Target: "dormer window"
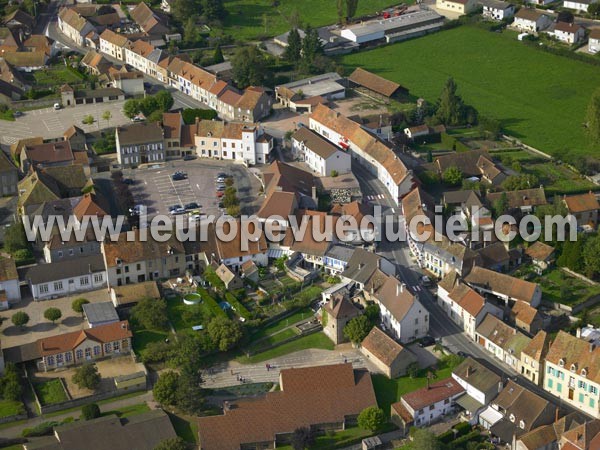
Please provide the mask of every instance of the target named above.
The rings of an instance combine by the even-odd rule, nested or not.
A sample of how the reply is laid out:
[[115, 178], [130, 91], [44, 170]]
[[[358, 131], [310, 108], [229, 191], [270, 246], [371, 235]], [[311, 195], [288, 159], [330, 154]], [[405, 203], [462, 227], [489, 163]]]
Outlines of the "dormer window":
[[513, 423], [515, 422], [515, 418], [514, 414], [511, 414], [509, 417], [510, 421]]
[[587, 377], [587, 371], [584, 367], [581, 371], [581, 376], [586, 377]]
[[560, 359], [558, 362], [558, 363], [560, 367], [564, 367], [565, 362], [564, 359]]
[[572, 372], [576, 372], [577, 368], [575, 363], [572, 363], [570, 367], [570, 369]]
[[524, 430], [525, 428], [525, 424], [523, 420], [522, 419], [519, 423], [519, 427]]

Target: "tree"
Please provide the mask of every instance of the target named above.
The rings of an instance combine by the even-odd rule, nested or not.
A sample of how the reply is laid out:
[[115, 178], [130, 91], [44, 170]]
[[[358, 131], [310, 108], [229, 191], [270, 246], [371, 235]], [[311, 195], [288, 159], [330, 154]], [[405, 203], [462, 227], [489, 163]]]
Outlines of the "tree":
[[213, 57], [213, 64], [219, 64], [224, 62], [225, 61], [220, 44], [218, 43], [217, 43], [214, 50]]
[[385, 414], [383, 410], [379, 408], [375, 407], [367, 407], [361, 411], [358, 417], [358, 423], [359, 427], [367, 431], [373, 432], [381, 428], [386, 422]]
[[91, 390], [95, 390], [98, 386], [101, 380], [101, 377], [96, 366], [93, 364], [85, 364], [80, 367], [76, 369], [74, 374], [72, 377], [72, 381], [81, 388], [83, 388]]
[[338, 18], [338, 23], [342, 25], [346, 22], [344, 6], [345, 6], [345, 1], [343, 0], [337, 0], [337, 5], [336, 3]]
[[83, 316], [83, 305], [91, 303], [86, 299], [84, 298], [79, 298], [72, 301], [72, 310], [77, 313], [82, 314], [82, 318]]
[[243, 331], [241, 325], [236, 321], [232, 321], [224, 317], [219, 316], [212, 319], [207, 326], [207, 332], [215, 346], [217, 348], [221, 351], [227, 351], [236, 346], [243, 336]]
[[172, 14], [178, 22], [183, 23], [190, 17], [197, 16], [202, 14], [202, 5], [200, 0], [174, 0], [171, 6]]
[[187, 446], [186, 442], [180, 437], [173, 438], [169, 438], [162, 441], [156, 446], [155, 445], [154, 450], [186, 450]]
[[533, 188], [539, 185], [539, 179], [535, 175], [531, 174], [524, 174], [520, 175], [510, 176], [504, 180], [502, 184], [502, 188], [507, 191], [519, 190]]
[[412, 434], [411, 450], [442, 450], [442, 446], [440, 442], [437, 438], [435, 434], [426, 429], [420, 428], [415, 430], [414, 434]]
[[497, 139], [501, 133], [501, 124], [498, 120], [488, 117], [483, 116], [479, 116], [478, 120], [479, 122], [479, 129], [481, 132], [488, 133], [492, 139]]
[[323, 47], [317, 30], [307, 26], [305, 37], [302, 41], [302, 61], [303, 67], [306, 72], [309, 72], [313, 70], [313, 65], [317, 56], [323, 54]]
[[294, 450], [304, 450], [310, 448], [310, 446], [314, 445], [315, 441], [314, 433], [307, 427], [301, 427], [295, 429], [292, 435], [291, 440], [291, 445]]
[[111, 112], [107, 110], [102, 115], [102, 119], [106, 121], [108, 126], [109, 123], [110, 125], [110, 121], [112, 117], [112, 113]]
[[61, 310], [55, 307], [51, 307], [47, 309], [46, 309], [44, 313], [45, 318], [53, 323], [57, 320], [58, 320], [62, 317], [62, 313]]
[[159, 299], [144, 298], [138, 302], [138, 304], [133, 307], [131, 311], [132, 318], [142, 326], [147, 329], [162, 330], [166, 330], [168, 321], [167, 316], [167, 308], [165, 300]]
[[217, 20], [222, 20], [227, 14], [224, 4], [223, 0], [202, 0], [202, 8], [204, 12], [204, 16], [208, 21]]
[[186, 21], [183, 29], [183, 33], [184, 41], [188, 44], [194, 44], [198, 42], [200, 38], [200, 36], [196, 22], [195, 16], [190, 16]]
[[226, 208], [226, 210], [227, 214], [232, 217], [236, 217], [235, 218], [239, 217], [241, 213], [241, 209], [239, 205], [232, 205]]
[[82, 123], [86, 125], [90, 125], [94, 123], [94, 117], [91, 115], [87, 115], [83, 117], [82, 122]]
[[174, 103], [174, 100], [171, 93], [166, 90], [160, 90], [154, 97], [156, 109], [161, 112], [168, 112], [172, 107]]
[[350, 320], [345, 326], [343, 330], [343, 334], [345, 338], [349, 339], [353, 344], [358, 344], [364, 340], [364, 339], [369, 333], [373, 327], [373, 325], [370, 321], [365, 315], [361, 315]]
[[574, 16], [572, 12], [567, 10], [561, 10], [563, 11], [559, 11], [557, 18], [557, 22], [561, 22], [572, 23], [574, 22]]
[[593, 144], [600, 144], [600, 87], [594, 91], [591, 97], [587, 110], [586, 120], [587, 128], [588, 135]]
[[176, 406], [180, 409], [190, 414], [194, 415], [199, 414], [202, 410], [204, 402], [202, 391], [200, 387], [200, 378], [197, 374], [193, 374], [188, 371], [185, 371], [180, 374], [176, 395]]
[[597, 235], [588, 238], [585, 245], [583, 249], [583, 256], [585, 271], [587, 275], [593, 278], [597, 277], [600, 273], [600, 237]]
[[285, 48], [284, 56], [286, 60], [295, 64], [298, 64], [301, 58], [302, 46], [302, 41], [299, 33], [297, 29], [293, 28], [289, 33], [288, 38], [288, 47]]
[[171, 371], [166, 371], [161, 374], [154, 386], [153, 391], [154, 397], [159, 404], [174, 406], [177, 402], [177, 390], [181, 376], [177, 372]]
[[595, 2], [597, 3], [592, 3], [588, 5], [588, 9], [587, 11], [592, 17], [596, 18], [600, 13], [600, 3], [599, 3]]
[[438, 107], [435, 116], [439, 121], [441, 123], [445, 125], [460, 125], [463, 121], [463, 102], [461, 97], [456, 92], [457, 90], [457, 86], [453, 78], [448, 78], [438, 101]]
[[356, 15], [358, 4], [358, 0], [346, 0], [346, 14], [347, 18], [351, 19], [352, 18]]
[[509, 206], [508, 198], [506, 192], [502, 192], [502, 193], [498, 199], [494, 201], [492, 207], [496, 218], [497, 218], [503, 214], [508, 210]]
[[30, 318], [29, 318], [28, 314], [22, 311], [19, 311], [12, 315], [11, 320], [14, 325], [18, 327], [22, 328], [28, 323]]
[[22, 386], [20, 382], [20, 376], [17, 368], [14, 363], [7, 363], [4, 370], [4, 375], [0, 379], [0, 398], [7, 400], [16, 401], [20, 400], [22, 393]]
[[140, 103], [138, 100], [134, 99], [129, 99], [124, 103], [123, 110], [124, 115], [130, 119], [139, 114], [140, 112]]
[[372, 303], [367, 306], [364, 311], [364, 314], [373, 325], [375, 325], [378, 321], [380, 317], [380, 308], [378, 304]]
[[459, 168], [455, 166], [450, 166], [442, 173], [442, 178], [445, 184], [449, 186], [460, 186], [463, 178], [463, 175]]
[[267, 66], [265, 58], [256, 46], [246, 46], [237, 49], [231, 59], [233, 76], [239, 88], [245, 88], [251, 85], [262, 85], [267, 74]]
[[25, 231], [24, 226], [21, 222], [16, 222], [11, 225], [5, 230], [3, 243], [4, 249], [8, 252], [12, 254], [19, 250], [25, 249], [29, 249], [29, 245]]
[[87, 420], [91, 420], [97, 418], [101, 416], [101, 412], [99, 406], [95, 403], [90, 403], [92, 404], [87, 404], [82, 407], [82, 416], [87, 422]]

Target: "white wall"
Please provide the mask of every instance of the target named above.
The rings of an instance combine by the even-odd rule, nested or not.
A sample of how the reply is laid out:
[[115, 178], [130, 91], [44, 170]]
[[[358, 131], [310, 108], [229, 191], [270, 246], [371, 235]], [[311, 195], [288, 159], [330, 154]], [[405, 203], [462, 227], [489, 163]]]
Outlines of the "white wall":
[[55, 297], [64, 297], [75, 293], [98, 289], [106, 285], [107, 279], [107, 275], [106, 271], [102, 271], [70, 278], [60, 279], [46, 283], [30, 284], [32, 295], [35, 300], [43, 300]]

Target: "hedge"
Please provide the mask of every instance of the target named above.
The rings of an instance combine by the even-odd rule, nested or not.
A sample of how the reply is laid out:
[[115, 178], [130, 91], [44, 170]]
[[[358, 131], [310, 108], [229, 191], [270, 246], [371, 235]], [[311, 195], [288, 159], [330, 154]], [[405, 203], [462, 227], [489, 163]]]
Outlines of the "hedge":
[[214, 316], [220, 316], [227, 317], [226, 312], [221, 308], [217, 302], [209, 293], [206, 289], [200, 287], [196, 290], [209, 310]]
[[233, 306], [236, 312], [242, 317], [247, 320], [251, 318], [250, 312], [246, 308], [234, 295], [229, 292], [225, 293], [225, 299], [229, 304]]
[[463, 152], [472, 150], [468, 146], [463, 143], [458, 139], [444, 132], [441, 135], [441, 143], [449, 149], [454, 149], [458, 152]]

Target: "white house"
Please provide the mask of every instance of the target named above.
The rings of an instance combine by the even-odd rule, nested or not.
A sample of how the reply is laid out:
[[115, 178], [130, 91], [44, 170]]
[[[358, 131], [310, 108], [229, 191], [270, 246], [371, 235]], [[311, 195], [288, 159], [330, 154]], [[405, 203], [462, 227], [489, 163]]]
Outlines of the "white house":
[[552, 22], [552, 19], [542, 12], [532, 8], [523, 7], [515, 14], [515, 18], [512, 26], [518, 30], [523, 32], [534, 33], [544, 30], [550, 26]]
[[40, 264], [27, 268], [22, 275], [23, 280], [28, 282], [34, 300], [42, 300], [73, 295], [82, 292], [98, 289], [106, 285], [107, 279], [104, 261], [101, 255], [93, 255], [87, 257], [77, 258], [49, 264]]
[[515, 5], [511, 3], [500, 0], [480, 0], [480, 4], [482, 5], [483, 9], [482, 15], [485, 19], [500, 21], [514, 17], [515, 11]]
[[508, 306], [509, 302], [523, 301], [532, 307], [536, 308], [540, 305], [542, 295], [541, 290], [538, 284], [480, 267], [473, 267], [470, 273], [463, 279], [467, 284], [481, 293], [491, 294], [505, 301]]
[[165, 162], [164, 134], [163, 130], [159, 123], [138, 123], [123, 127], [117, 127], [115, 130], [115, 140], [117, 152], [117, 159], [120, 164], [125, 167], [136, 167], [142, 164], [152, 163]]
[[19, 278], [14, 260], [2, 257], [0, 257], [0, 310], [9, 308], [10, 304], [18, 302], [21, 300]]
[[600, 51], [600, 28], [594, 28], [590, 30], [588, 45], [588, 50], [589, 52], [594, 54]]
[[501, 309], [488, 302], [474, 290], [457, 279], [456, 273], [449, 273], [438, 285], [438, 303], [451, 320], [459, 326], [473, 340], [475, 340], [475, 332], [477, 327], [483, 320], [488, 313], [502, 319], [503, 313]]
[[334, 173], [343, 174], [351, 172], [351, 157], [347, 150], [342, 150], [331, 143], [313, 131], [306, 127], [302, 126], [292, 136], [292, 151], [315, 172], [321, 176], [330, 176]]
[[[365, 296], [379, 305], [382, 325], [385, 330], [390, 332], [393, 337], [403, 344], [409, 343], [427, 335], [429, 331], [429, 315], [427, 310], [420, 302], [417, 296], [411, 293], [405, 285], [393, 276], [388, 276], [380, 279], [385, 280], [383, 283], [378, 282], [379, 288], [372, 284], [372, 292], [368, 292], [368, 286], [365, 290]], [[369, 283], [375, 283], [374, 279]], [[375, 276], [381, 277], [380, 273]]]
[[474, 0], [436, 0], [436, 9], [459, 13], [464, 15], [469, 13], [476, 9], [478, 3]]
[[455, 400], [465, 393], [465, 389], [456, 381], [452, 377], [432, 383], [427, 387], [411, 392], [402, 396], [399, 402], [412, 419], [412, 425], [419, 427], [427, 426], [445, 415], [452, 413], [455, 409]]
[[93, 25], [73, 9], [65, 7], [63, 7], [58, 14], [58, 26], [61, 32], [67, 37], [76, 43], [77, 45], [85, 47], [90, 42], [97, 36]]
[[483, 321], [476, 329], [476, 342], [482, 346], [487, 351], [492, 354], [498, 359], [504, 362], [510, 366], [516, 371], [520, 371], [521, 359], [521, 351], [529, 345], [531, 339], [516, 329], [508, 325], [501, 320], [491, 314], [487, 314]]
[[251, 165], [258, 164], [264, 164], [268, 162], [270, 153], [273, 148], [273, 138], [264, 132], [263, 128], [257, 124], [249, 123], [239, 123], [204, 120], [197, 122], [194, 140], [197, 156], [204, 158], [210, 158], [234, 161]]
[[596, 3], [597, 0], [564, 0], [563, 5], [565, 8], [572, 9], [579, 12], [587, 12], [588, 10], [589, 5], [593, 3]]
[[101, 52], [111, 56], [121, 61], [125, 61], [125, 49], [129, 42], [127, 38], [112, 31], [106, 28], [99, 37], [99, 43]]
[[331, 142], [349, 151], [354, 161], [362, 165], [379, 179], [383, 184], [396, 204], [399, 204], [401, 198], [413, 188], [415, 181], [412, 174], [389, 146], [370, 134], [357, 123], [323, 105], [318, 105], [310, 116], [310, 128]]
[[563, 22], [558, 22], [554, 24], [553, 30], [549, 30], [548, 33], [554, 36], [558, 40], [565, 43], [570, 45], [578, 43], [582, 41], [585, 37], [585, 29], [581, 26], [579, 24]]

